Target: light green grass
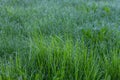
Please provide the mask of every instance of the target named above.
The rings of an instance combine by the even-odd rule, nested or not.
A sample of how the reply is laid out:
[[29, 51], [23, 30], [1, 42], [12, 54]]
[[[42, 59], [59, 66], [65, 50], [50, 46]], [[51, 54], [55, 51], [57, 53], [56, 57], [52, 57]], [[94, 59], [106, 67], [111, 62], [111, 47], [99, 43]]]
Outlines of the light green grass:
[[0, 80], [120, 80], [120, 14], [120, 8], [118, 4], [119, 0], [61, 0], [0, 0]]

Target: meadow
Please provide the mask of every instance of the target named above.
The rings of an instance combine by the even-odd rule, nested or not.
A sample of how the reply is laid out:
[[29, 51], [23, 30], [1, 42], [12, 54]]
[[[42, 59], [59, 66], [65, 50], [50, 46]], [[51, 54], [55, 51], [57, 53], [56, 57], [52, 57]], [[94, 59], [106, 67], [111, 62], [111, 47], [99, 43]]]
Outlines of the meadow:
[[0, 80], [120, 80], [120, 5], [119, 7], [120, 0], [0, 0]]

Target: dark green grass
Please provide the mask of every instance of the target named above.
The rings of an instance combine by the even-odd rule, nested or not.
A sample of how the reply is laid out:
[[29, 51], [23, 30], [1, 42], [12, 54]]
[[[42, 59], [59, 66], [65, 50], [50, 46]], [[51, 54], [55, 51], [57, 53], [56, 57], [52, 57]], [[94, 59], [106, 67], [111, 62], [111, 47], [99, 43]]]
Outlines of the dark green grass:
[[0, 0], [0, 80], [120, 80], [120, 14], [120, 8], [118, 4], [120, 0], [109, 0], [111, 1], [103, 0], [99, 0], [101, 1], [95, 0]]

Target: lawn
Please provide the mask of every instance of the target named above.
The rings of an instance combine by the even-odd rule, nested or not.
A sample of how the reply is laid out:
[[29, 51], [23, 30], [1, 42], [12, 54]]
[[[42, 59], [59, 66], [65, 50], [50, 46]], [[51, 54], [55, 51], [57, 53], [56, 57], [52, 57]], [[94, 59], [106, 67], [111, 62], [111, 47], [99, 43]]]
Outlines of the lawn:
[[119, 0], [0, 0], [0, 80], [120, 80], [120, 11]]

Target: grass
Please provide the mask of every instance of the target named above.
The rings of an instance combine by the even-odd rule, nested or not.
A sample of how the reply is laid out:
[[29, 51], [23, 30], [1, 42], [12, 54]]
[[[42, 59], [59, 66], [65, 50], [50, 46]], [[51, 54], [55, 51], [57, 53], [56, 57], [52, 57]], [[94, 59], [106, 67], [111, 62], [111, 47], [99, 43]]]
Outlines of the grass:
[[120, 31], [120, 21], [119, 0], [99, 0], [101, 1], [95, 0], [0, 0], [0, 80], [120, 80], [120, 35], [119, 37]]

